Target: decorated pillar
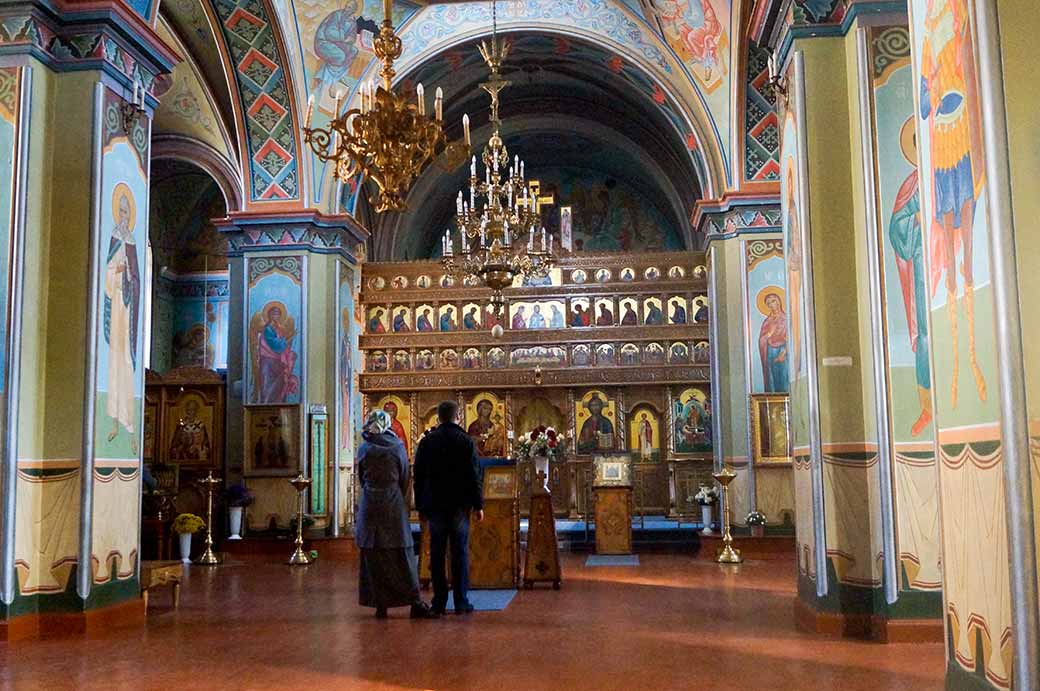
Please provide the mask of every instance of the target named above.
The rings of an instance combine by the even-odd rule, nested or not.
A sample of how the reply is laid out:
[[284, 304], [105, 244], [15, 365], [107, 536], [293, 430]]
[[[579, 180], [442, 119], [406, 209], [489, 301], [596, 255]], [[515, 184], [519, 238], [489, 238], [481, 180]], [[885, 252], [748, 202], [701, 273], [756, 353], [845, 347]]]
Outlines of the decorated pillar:
[[58, 13], [49, 3], [7, 3], [2, 10], [5, 29], [0, 77], [0, 249], [5, 273], [0, 303], [3, 314], [0, 461], [0, 639], [101, 629], [117, 619], [143, 617], [139, 591], [139, 545], [144, 337], [143, 286], [148, 217], [150, 120], [157, 102], [153, 94], [156, 76], [170, 71], [177, 58], [150, 29], [155, 7], [140, 13], [125, 3], [66, 3]]
[[[782, 459], [756, 464], [753, 452], [751, 395], [768, 391], [787, 393], [786, 379], [767, 384], [764, 378], [771, 369], [763, 369], [758, 345], [770, 310], [765, 306], [767, 294], [773, 294], [783, 302], [783, 253], [778, 238], [780, 211], [774, 195], [731, 197], [718, 203], [700, 203], [694, 218], [698, 232], [706, 237], [710, 275], [712, 315], [714, 403], [718, 412], [715, 450], [717, 466], [725, 465], [737, 473], [729, 491], [731, 518], [735, 526], [746, 527], [748, 514], [753, 511], [764, 513], [772, 534], [793, 532], [794, 500], [790, 461]], [[786, 325], [781, 303], [773, 322]]]
[[912, 0], [909, 4], [916, 104], [914, 109], [926, 267], [929, 280], [927, 296], [939, 476], [948, 685], [990, 688], [1037, 688], [1040, 684], [1040, 608], [1037, 597], [1037, 537], [1038, 457], [1035, 439], [1040, 363], [1034, 343], [1040, 326], [1025, 300], [1036, 290], [1036, 160], [1030, 140], [1036, 99], [1028, 66], [1040, 24], [1028, 3], [996, 0]]
[[229, 359], [228, 477], [243, 477], [257, 499], [247, 512], [247, 527], [254, 531], [288, 527], [295, 517], [296, 493], [286, 480], [300, 472], [312, 480], [306, 511], [315, 518], [315, 526], [336, 535], [349, 516], [350, 474], [340, 471], [352, 466], [358, 403], [356, 380], [359, 325], [354, 314], [359, 285], [358, 247], [369, 234], [349, 216], [324, 216], [312, 211], [293, 213], [236, 213], [215, 225], [229, 237], [232, 287], [231, 323], [241, 325], [241, 331], [230, 340], [237, 356]]
[[941, 584], [936, 466], [933, 452], [927, 319], [915, 306], [916, 279], [924, 277], [913, 196], [915, 158], [912, 133], [909, 40], [903, 16], [882, 13], [891, 7], [860, 1], [835, 14], [799, 7], [779, 33], [777, 83], [781, 136], [780, 181], [789, 310], [790, 377], [799, 578], [798, 624], [815, 631], [892, 640], [940, 639]]

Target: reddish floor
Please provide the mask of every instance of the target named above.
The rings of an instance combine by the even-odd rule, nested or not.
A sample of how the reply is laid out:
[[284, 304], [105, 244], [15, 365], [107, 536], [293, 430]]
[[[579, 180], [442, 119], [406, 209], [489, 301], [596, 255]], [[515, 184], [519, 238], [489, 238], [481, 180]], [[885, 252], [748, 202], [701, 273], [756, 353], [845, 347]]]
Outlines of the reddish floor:
[[793, 628], [794, 564], [786, 561], [749, 562], [730, 572], [713, 563], [681, 555], [642, 555], [640, 568], [584, 568], [584, 556], [567, 555], [563, 590], [521, 591], [505, 611], [417, 623], [406, 618], [406, 610], [392, 611], [392, 619], [381, 622], [356, 605], [356, 565], [323, 563], [300, 569], [238, 560], [216, 569], [188, 568], [179, 612], [166, 609], [167, 594], [156, 593], [145, 630], [125, 630], [103, 640], [69, 640], [0, 644], [0, 687], [21, 689], [96, 688], [168, 689], [265, 688], [492, 690], [589, 689], [603, 690], [722, 689], [925, 689], [942, 687], [943, 650], [940, 644], [885, 645], [828, 639], [799, 633]]

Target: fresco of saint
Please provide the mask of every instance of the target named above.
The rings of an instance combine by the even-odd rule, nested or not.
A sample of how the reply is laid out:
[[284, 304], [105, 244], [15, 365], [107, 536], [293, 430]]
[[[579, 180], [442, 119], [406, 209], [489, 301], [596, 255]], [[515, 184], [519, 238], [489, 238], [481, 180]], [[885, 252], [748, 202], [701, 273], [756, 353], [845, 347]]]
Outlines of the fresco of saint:
[[977, 74], [968, 5], [965, 0], [929, 0], [924, 21], [925, 33], [921, 54], [920, 115], [928, 126], [931, 170], [924, 172], [932, 188], [934, 211], [931, 228], [931, 291], [934, 296], [940, 278], [945, 272], [946, 306], [951, 326], [952, 358], [951, 405], [956, 408], [958, 395], [958, 304], [957, 253], [962, 252], [960, 268], [964, 281], [963, 297], [967, 328], [969, 361], [980, 400], [986, 401], [986, 383], [977, 363], [975, 341], [974, 283], [972, 268], [973, 229], [976, 206], [983, 182], [984, 166]]
[[[920, 416], [911, 427], [911, 435], [915, 437], [921, 434], [932, 418], [928, 331], [928, 299], [924, 263], [924, 239], [920, 219], [920, 203], [918, 171], [915, 167], [901, 185], [894, 202], [888, 230], [888, 235], [895, 257], [909, 332], [910, 346], [915, 355], [915, 374], [921, 408]], [[913, 138], [913, 121], [911, 117], [904, 125], [901, 132], [901, 143], [906, 160], [913, 166], [916, 160], [916, 149]]]
[[113, 216], [116, 222], [108, 249], [104, 281], [104, 336], [109, 348], [108, 359], [106, 413], [114, 421], [107, 440], [113, 441], [123, 427], [129, 435], [132, 449], [136, 454], [137, 446], [135, 430], [136, 408], [135, 372], [137, 363], [137, 338], [141, 285], [141, 275], [133, 231], [136, 219], [136, 207], [132, 192], [126, 184], [119, 182], [113, 193]]
[[267, 303], [264, 308], [253, 316], [250, 326], [251, 346], [254, 370], [254, 390], [253, 403], [285, 403], [299, 391], [300, 381], [293, 371], [298, 357], [292, 346], [296, 333], [293, 317], [286, 315], [284, 305], [277, 301]]
[[767, 315], [759, 330], [758, 347], [764, 382], [764, 391], [785, 393], [789, 391], [787, 353], [787, 316], [784, 310], [782, 297], [779, 288], [766, 288], [759, 294], [760, 309]]

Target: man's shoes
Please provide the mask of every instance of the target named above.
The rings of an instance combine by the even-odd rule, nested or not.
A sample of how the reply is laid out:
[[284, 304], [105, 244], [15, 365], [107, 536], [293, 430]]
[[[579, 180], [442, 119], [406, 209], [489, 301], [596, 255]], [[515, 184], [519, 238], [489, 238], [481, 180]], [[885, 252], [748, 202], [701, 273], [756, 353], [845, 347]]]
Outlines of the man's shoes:
[[436, 619], [440, 617], [440, 614], [436, 610], [429, 607], [424, 603], [416, 603], [411, 606], [410, 614], [410, 618], [415, 619]]
[[474, 612], [474, 607], [471, 603], [467, 602], [461, 605], [456, 605], [454, 611], [456, 615], [465, 615]]
[[387, 609], [382, 607], [376, 607], [375, 617], [378, 619], [387, 619], [388, 615]]

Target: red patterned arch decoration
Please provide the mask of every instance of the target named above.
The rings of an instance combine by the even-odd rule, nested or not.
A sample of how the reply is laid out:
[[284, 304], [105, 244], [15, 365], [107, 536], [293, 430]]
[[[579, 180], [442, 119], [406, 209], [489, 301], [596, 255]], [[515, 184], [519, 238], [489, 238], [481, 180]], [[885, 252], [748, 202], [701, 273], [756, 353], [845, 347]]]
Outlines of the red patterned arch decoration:
[[223, 39], [223, 55], [234, 78], [238, 94], [238, 114], [242, 121], [243, 167], [248, 171], [247, 186], [249, 202], [290, 202], [302, 199], [300, 185], [298, 125], [296, 119], [287, 60], [272, 10], [265, 0], [211, 0], [211, 5]]

